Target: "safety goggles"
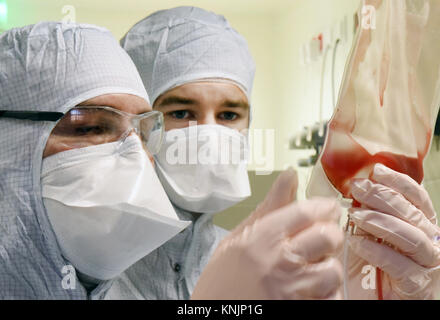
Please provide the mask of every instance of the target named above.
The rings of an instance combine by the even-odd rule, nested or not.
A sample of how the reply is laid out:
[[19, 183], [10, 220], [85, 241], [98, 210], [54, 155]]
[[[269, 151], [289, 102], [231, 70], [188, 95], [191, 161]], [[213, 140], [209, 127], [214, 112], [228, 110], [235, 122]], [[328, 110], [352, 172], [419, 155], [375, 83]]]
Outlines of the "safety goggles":
[[163, 123], [163, 114], [157, 111], [153, 111], [137, 115], [124, 112], [114, 108], [106, 106], [77, 106], [70, 110], [65, 114], [58, 112], [32, 111], [8, 111], [0, 110], [0, 117], [37, 121], [47, 121], [58, 122], [50, 135], [60, 144], [64, 145], [70, 149], [80, 148], [107, 143], [122, 141], [128, 136], [134, 133], [139, 136], [148, 152], [154, 155], [160, 150], [162, 142], [164, 128]]

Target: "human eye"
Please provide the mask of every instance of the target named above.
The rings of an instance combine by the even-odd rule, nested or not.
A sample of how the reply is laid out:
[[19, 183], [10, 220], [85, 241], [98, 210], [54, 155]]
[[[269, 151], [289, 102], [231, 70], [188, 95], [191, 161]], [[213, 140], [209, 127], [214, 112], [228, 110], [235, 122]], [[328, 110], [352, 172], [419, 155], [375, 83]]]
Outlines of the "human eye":
[[188, 110], [177, 110], [169, 113], [170, 114], [172, 118], [180, 120], [182, 120], [186, 119], [190, 117], [190, 114]]
[[99, 111], [93, 110], [93, 112], [89, 112], [80, 117], [76, 117], [74, 116], [70, 118], [69, 124], [71, 127], [71, 131], [74, 136], [101, 136], [116, 135], [120, 133], [123, 128], [127, 126], [125, 119], [118, 115], [114, 113], [110, 113], [106, 111]]
[[97, 135], [101, 135], [109, 133], [109, 131], [111, 131], [107, 125], [97, 124], [84, 124], [80, 125], [76, 125], [73, 129], [75, 129], [73, 131], [74, 135], [78, 136]]
[[232, 121], [236, 120], [239, 116], [238, 114], [234, 112], [227, 111], [219, 114], [219, 118], [222, 120], [227, 121]]

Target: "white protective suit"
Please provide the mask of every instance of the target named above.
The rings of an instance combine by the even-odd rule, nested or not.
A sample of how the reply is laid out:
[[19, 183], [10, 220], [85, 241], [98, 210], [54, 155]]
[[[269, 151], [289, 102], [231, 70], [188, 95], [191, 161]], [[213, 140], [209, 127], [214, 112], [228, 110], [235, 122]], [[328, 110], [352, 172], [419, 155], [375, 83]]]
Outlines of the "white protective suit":
[[[88, 25], [69, 24], [54, 22], [43, 22], [37, 24], [10, 30], [0, 34], [0, 109], [11, 111], [54, 111], [64, 113], [76, 105], [88, 99], [105, 94], [117, 93], [135, 95], [148, 100], [148, 96], [134, 65], [126, 53], [106, 29]], [[63, 279], [71, 274], [66, 266], [70, 264], [62, 256], [42, 201], [40, 178], [43, 152], [49, 135], [56, 122], [49, 122], [0, 118], [0, 299], [101, 299], [113, 281], [104, 281], [89, 294], [82, 284], [74, 277], [68, 289], [63, 288]]]

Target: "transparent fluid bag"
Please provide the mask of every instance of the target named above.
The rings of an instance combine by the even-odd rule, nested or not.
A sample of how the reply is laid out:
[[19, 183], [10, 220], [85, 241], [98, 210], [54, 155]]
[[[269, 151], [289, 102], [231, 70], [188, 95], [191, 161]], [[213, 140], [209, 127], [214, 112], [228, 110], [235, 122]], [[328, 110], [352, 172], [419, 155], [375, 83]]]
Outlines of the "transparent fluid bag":
[[307, 190], [307, 196], [341, 196], [349, 198], [349, 183], [352, 178], [368, 178], [375, 163], [381, 163], [394, 170], [407, 174], [421, 184], [423, 177], [423, 161], [430, 147], [439, 106], [440, 54], [440, 0], [435, 0], [363, 0], [359, 13], [359, 25], [345, 71], [335, 112], [329, 123], [324, 148], [314, 169]]

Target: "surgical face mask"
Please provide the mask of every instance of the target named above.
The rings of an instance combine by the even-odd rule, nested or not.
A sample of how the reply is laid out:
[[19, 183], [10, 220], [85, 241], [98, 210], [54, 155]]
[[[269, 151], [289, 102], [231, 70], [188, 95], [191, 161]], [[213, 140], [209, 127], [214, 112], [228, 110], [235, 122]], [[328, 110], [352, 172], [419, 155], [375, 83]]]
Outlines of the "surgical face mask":
[[187, 226], [189, 222], [179, 220], [154, 171], [152, 164], [143, 148], [141, 140], [136, 135], [132, 135], [121, 141], [62, 152], [44, 159], [41, 178], [43, 201], [63, 255], [82, 273], [97, 279], [104, 280], [114, 278], [134, 263], [173, 237]]
[[219, 125], [201, 125], [171, 130], [165, 133], [164, 143], [156, 157], [156, 171], [171, 201], [178, 207], [191, 212], [208, 213], [217, 213], [228, 208], [250, 196], [250, 188], [247, 170], [247, 164], [248, 148], [247, 137], [232, 129]]

